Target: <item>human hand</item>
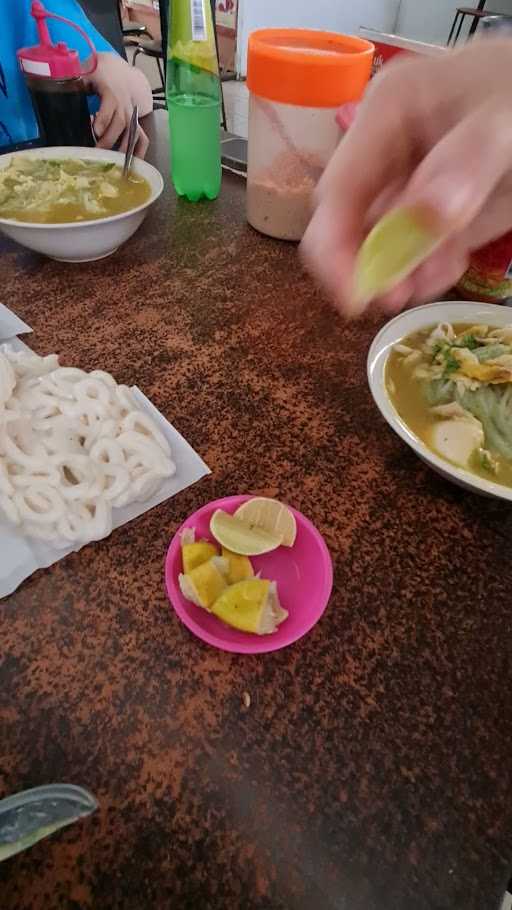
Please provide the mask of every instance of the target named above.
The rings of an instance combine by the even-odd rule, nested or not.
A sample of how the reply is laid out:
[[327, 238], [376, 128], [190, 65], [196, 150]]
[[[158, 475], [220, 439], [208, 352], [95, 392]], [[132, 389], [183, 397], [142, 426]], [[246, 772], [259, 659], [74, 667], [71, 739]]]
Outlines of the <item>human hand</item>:
[[454, 284], [466, 270], [470, 252], [503, 235], [512, 227], [512, 99], [509, 88], [512, 78], [512, 41], [488, 39], [467, 44], [463, 51], [390, 64], [371, 85], [352, 126], [334, 154], [317, 188], [316, 209], [302, 242], [302, 252], [307, 263], [346, 315], [357, 315], [360, 309], [353, 293], [354, 262], [361, 243], [373, 225], [387, 211], [398, 206], [423, 210], [443, 240], [430, 257], [399, 285], [378, 301], [388, 312], [397, 312], [409, 303], [435, 297]]
[[[88, 79], [88, 90], [99, 95], [101, 103], [93, 125], [98, 147], [111, 149], [120, 139], [119, 150], [125, 152], [128, 138], [128, 130], [134, 106], [138, 105], [140, 117], [147, 114], [153, 109], [153, 101], [150, 87], [144, 74], [114, 53], [98, 53], [98, 67]], [[134, 154], [143, 159], [149, 144], [148, 138], [140, 126]]]

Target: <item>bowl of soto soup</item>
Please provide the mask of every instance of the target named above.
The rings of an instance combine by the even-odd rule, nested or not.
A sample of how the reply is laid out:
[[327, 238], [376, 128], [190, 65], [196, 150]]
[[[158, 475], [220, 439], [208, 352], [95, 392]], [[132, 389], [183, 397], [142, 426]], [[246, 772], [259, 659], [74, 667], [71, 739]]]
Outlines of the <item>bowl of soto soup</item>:
[[481, 494], [512, 501], [512, 309], [485, 303], [444, 302], [431, 304], [406, 311], [386, 324], [373, 341], [368, 356], [368, 376], [371, 393], [381, 413], [393, 430], [426, 462], [441, 475], [461, 486]]
[[75, 147], [51, 147], [9, 153], [0, 157], [0, 230], [6, 235], [29, 249], [64, 262], [86, 262], [106, 257], [114, 252], [133, 235], [144, 219], [149, 208], [163, 191], [162, 176], [153, 166], [135, 157], [127, 179], [121, 174], [125, 155], [115, 151]]

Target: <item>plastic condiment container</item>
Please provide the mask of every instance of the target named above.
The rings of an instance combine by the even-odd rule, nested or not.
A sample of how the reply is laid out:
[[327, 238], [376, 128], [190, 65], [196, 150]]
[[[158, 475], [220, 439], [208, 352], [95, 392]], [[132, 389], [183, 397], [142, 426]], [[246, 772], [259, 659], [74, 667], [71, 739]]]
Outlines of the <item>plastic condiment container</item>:
[[[93, 147], [95, 143], [87, 99], [87, 90], [84, 78], [94, 72], [97, 65], [97, 56], [94, 46], [85, 32], [74, 23], [46, 10], [40, 0], [34, 0], [30, 9], [37, 25], [39, 44], [21, 49], [17, 52], [18, 61], [23, 72], [38, 122], [42, 141], [48, 146], [70, 146]], [[52, 43], [46, 19], [51, 19], [64, 23], [82, 35], [91, 49], [91, 61], [88, 69], [83, 71], [77, 51], [69, 48], [64, 42]]]
[[247, 217], [250, 224], [262, 233], [281, 239], [296, 241], [301, 239], [311, 215], [313, 190], [340, 138], [340, 131], [335, 117], [340, 105], [360, 99], [370, 77], [374, 46], [364, 39], [327, 32], [297, 29], [266, 29], [253, 32], [249, 37], [247, 82], [250, 93], [247, 187]]

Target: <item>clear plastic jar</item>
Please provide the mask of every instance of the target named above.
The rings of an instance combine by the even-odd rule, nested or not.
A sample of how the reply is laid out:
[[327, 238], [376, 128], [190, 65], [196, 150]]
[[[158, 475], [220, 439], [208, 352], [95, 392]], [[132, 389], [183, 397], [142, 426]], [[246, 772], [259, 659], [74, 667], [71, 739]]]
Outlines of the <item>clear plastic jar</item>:
[[247, 217], [250, 224], [262, 233], [285, 240], [300, 240], [310, 220], [313, 190], [340, 138], [340, 131], [335, 118], [336, 108], [304, 108], [273, 102], [251, 95], [249, 105], [249, 142], [247, 184]]
[[305, 30], [270, 29], [254, 32], [249, 38], [248, 83], [250, 94], [247, 187], [247, 217], [250, 224], [261, 232], [280, 239], [296, 241], [301, 239], [311, 216], [313, 191], [340, 138], [340, 130], [336, 120], [336, 113], [340, 105], [360, 98], [370, 76], [374, 45], [362, 39], [328, 33]]

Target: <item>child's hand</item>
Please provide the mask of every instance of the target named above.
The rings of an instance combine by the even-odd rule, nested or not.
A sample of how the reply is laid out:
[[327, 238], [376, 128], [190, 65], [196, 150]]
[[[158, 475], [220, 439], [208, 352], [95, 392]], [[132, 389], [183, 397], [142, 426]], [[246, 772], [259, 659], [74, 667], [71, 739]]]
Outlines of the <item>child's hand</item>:
[[474, 42], [460, 52], [389, 65], [372, 84], [352, 126], [330, 162], [317, 188], [317, 208], [302, 242], [302, 251], [312, 270], [333, 295], [343, 313], [353, 314], [352, 283], [355, 257], [364, 237], [382, 214], [396, 205], [423, 205], [432, 212], [446, 241], [414, 273], [380, 302], [390, 311], [396, 312], [413, 300], [428, 299], [440, 294], [456, 282], [467, 268], [469, 253], [506, 233], [512, 226], [512, 41], [486, 39]]
[[[89, 77], [88, 88], [100, 97], [101, 104], [94, 121], [94, 130], [100, 148], [111, 148], [120, 140], [120, 150], [125, 152], [128, 136], [128, 129], [134, 106], [138, 105], [140, 117], [147, 114], [153, 110], [153, 99], [149, 84], [143, 73], [114, 53], [99, 53], [97, 70]], [[149, 143], [144, 131], [139, 126], [139, 133], [134, 153], [139, 157], [144, 157]]]

